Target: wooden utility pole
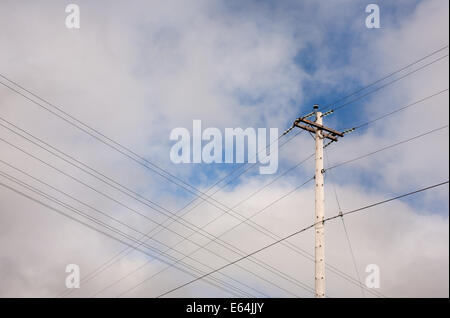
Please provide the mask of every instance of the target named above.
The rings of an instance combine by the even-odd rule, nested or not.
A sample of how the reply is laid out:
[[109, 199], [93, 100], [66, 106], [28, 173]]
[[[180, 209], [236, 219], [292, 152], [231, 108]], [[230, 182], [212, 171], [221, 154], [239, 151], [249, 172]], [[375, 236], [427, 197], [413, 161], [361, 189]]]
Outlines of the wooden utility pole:
[[324, 179], [323, 175], [324, 171], [323, 166], [323, 140], [326, 139], [337, 142], [337, 136], [343, 137], [343, 133], [337, 131], [327, 127], [323, 126], [323, 114], [318, 109], [318, 105], [314, 105], [314, 111], [309, 116], [315, 115], [315, 121], [313, 122], [303, 117], [298, 118], [294, 123], [294, 125], [309, 132], [315, 133], [315, 298], [325, 298], [325, 248], [324, 225]]
[[[323, 222], [324, 218], [324, 188], [323, 165], [323, 133], [321, 129], [316, 129], [315, 136], [315, 295], [317, 298], [321, 298], [325, 297], [325, 264], [324, 260], [325, 256], [324, 245], [325, 244], [324, 237], [324, 226]], [[315, 123], [322, 126], [322, 113], [318, 111], [315, 112], [316, 118]]]

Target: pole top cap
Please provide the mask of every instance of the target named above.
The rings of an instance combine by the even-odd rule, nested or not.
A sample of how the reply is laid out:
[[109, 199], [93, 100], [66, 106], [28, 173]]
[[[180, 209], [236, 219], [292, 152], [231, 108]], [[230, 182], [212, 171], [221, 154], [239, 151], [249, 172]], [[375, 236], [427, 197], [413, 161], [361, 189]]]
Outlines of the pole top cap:
[[319, 105], [315, 104], [313, 107], [314, 110], [317, 110], [319, 107]]

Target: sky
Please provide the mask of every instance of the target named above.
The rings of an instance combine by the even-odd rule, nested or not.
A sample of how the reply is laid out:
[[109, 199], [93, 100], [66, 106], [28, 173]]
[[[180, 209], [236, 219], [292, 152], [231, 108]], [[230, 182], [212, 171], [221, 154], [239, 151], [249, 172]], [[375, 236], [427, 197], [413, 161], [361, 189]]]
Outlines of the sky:
[[[349, 129], [441, 91], [437, 96], [354, 131], [325, 149], [325, 167], [329, 167], [438, 128], [436, 132], [325, 172], [325, 216], [329, 217], [347, 211], [448, 180], [449, 172], [448, 90], [448, 0], [379, 1], [381, 29], [369, 29], [365, 26], [367, 1], [132, 1], [74, 1], [80, 8], [80, 29], [68, 29], [65, 24], [67, 2], [55, 1], [0, 1], [0, 10], [0, 134], [0, 297], [155, 297], [313, 223], [314, 197], [313, 181], [295, 189], [313, 176], [314, 164], [312, 159], [285, 173], [314, 152], [314, 141], [307, 133], [294, 130], [279, 140], [277, 174], [259, 175], [258, 165], [235, 178], [226, 176], [243, 164], [174, 164], [170, 159], [170, 150], [174, 143], [169, 137], [172, 130], [180, 126], [192, 131], [193, 120], [201, 120], [203, 127], [230, 128], [277, 128], [280, 134], [298, 117], [310, 113], [314, 103], [327, 110], [362, 97], [324, 118], [324, 124], [339, 130]], [[332, 297], [449, 297], [449, 260], [448, 185], [343, 217], [356, 264], [356, 270], [341, 219], [326, 222], [327, 296]], [[314, 277], [314, 231], [305, 231], [248, 259], [170, 293], [168, 297], [227, 297], [238, 296], [275, 297], [313, 297]], [[118, 258], [111, 266], [102, 266], [128, 246], [92, 229], [106, 229], [75, 213], [79, 211], [127, 234], [125, 242], [134, 246], [143, 234], [150, 232], [152, 239]], [[443, 47], [438, 53], [378, 84], [373, 89], [423, 66], [425, 67], [369, 95], [342, 98]], [[362, 291], [357, 281], [365, 282], [367, 265], [376, 264], [380, 270], [380, 289]], [[66, 290], [67, 264], [80, 265], [81, 289]], [[47, 144], [30, 142], [11, 131], [31, 134]], [[5, 87], [4, 83], [50, 109], [53, 113]], [[199, 191], [208, 194], [185, 208]], [[33, 96], [7, 81], [6, 77], [32, 92]], [[106, 146], [104, 135], [119, 144]], [[46, 198], [30, 190], [30, 186], [43, 192]], [[57, 204], [48, 197], [59, 199], [66, 207]], [[57, 157], [58, 150], [71, 157]], [[113, 238], [121, 235], [106, 230]]]

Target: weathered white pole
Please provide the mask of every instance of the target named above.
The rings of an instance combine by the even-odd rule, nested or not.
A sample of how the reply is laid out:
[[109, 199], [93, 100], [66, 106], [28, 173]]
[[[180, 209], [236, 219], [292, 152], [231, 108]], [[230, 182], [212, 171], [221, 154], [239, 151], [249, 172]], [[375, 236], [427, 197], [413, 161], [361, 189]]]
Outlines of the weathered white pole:
[[[324, 189], [323, 166], [323, 131], [320, 129], [316, 129], [315, 140], [315, 225], [315, 294], [316, 298], [325, 298], [325, 258], [324, 235], [324, 226], [323, 222], [324, 218]], [[319, 106], [315, 105], [314, 108], [316, 111], [316, 123], [322, 125], [322, 113], [317, 110]]]

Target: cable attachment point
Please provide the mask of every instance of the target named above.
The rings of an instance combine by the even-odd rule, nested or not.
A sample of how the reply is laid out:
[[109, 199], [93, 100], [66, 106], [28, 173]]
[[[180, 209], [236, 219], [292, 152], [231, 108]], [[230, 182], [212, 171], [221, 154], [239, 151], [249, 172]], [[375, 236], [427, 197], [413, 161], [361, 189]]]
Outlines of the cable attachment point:
[[338, 215], [339, 217], [343, 217], [343, 213], [340, 209]]
[[354, 131], [356, 128], [350, 128], [352, 129], [348, 129], [343, 132], [344, 135]]
[[314, 114], [315, 116], [315, 111], [314, 111], [312, 112], [311, 112], [304, 116], [298, 118], [298, 120], [303, 119], [305, 119], [313, 116]]
[[292, 125], [291, 127], [284, 132], [283, 132], [282, 136], [286, 135], [287, 134], [294, 129], [295, 125]]
[[321, 117], [324, 117], [332, 114], [333, 112], [334, 114], [334, 110], [330, 110], [326, 112], [321, 115]]
[[329, 145], [333, 143], [333, 141], [328, 142], [326, 145], [325, 144], [323, 148], [325, 148], [329, 146]]

